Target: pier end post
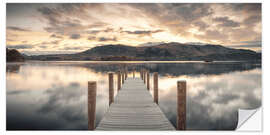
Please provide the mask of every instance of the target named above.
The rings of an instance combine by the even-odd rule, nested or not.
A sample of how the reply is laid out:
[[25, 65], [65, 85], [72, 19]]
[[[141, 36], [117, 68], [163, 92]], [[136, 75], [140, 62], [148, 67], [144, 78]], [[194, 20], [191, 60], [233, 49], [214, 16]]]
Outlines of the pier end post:
[[96, 81], [88, 81], [88, 130], [93, 130], [95, 129], [95, 125], [96, 109], [96, 93], [97, 85]]
[[109, 72], [108, 75], [109, 79], [108, 77], [109, 81], [109, 106], [114, 100], [114, 83], [113, 76], [113, 72]]
[[177, 81], [177, 130], [185, 130], [186, 128], [186, 81]]
[[158, 103], [158, 73], [156, 72], [155, 71], [153, 75], [154, 87], [154, 101], [157, 105]]

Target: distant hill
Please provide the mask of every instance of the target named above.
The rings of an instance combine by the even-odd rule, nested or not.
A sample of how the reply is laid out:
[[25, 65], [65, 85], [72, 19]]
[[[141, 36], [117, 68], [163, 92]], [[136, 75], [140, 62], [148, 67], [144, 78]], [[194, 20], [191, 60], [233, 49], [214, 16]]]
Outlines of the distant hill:
[[163, 43], [158, 45], [152, 46], [134, 47], [120, 44], [99, 46], [95, 47], [79, 53], [73, 54], [44, 55], [34, 56], [29, 57], [26, 59], [37, 60], [106, 60], [111, 60], [109, 61], [118, 60], [162, 60], [212, 60], [226, 60], [224, 61], [233, 60], [261, 60], [261, 53], [256, 53], [255, 51], [240, 49], [235, 49], [229, 48], [219, 45], [200, 45], [184, 44], [173, 42], [169, 43]]
[[23, 62], [24, 61], [24, 57], [20, 52], [15, 49], [10, 49], [6, 48], [6, 61], [9, 62]]

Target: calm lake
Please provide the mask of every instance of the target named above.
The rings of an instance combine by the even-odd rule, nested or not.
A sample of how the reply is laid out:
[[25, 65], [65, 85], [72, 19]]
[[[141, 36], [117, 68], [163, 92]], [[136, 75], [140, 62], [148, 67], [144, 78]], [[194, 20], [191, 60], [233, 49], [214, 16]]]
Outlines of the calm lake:
[[[14, 130], [20, 129], [25, 130], [37, 129], [42, 130], [87, 130], [88, 126], [87, 109], [87, 81], [97, 81], [96, 118], [96, 124], [98, 124], [105, 113], [109, 106], [108, 76], [107, 72], [115, 72], [122, 68], [126, 68], [130, 71], [135, 68], [137, 70], [136, 77], [139, 77], [139, 72], [141, 68], [148, 69], [151, 73], [158, 72], [159, 76], [159, 106], [174, 126], [176, 126], [176, 89], [178, 80], [187, 80], [187, 130], [233, 130], [236, 128], [238, 119], [238, 109], [254, 109], [261, 106], [262, 89], [261, 76], [262, 78], [261, 63], [233, 62], [214, 62], [210, 63], [190, 61], [191, 62], [148, 62], [52, 62], [41, 62], [33, 61], [22, 63], [7, 63], [6, 75], [7, 101], [7, 130]], [[114, 74], [115, 88], [115, 96], [117, 93], [117, 76]], [[150, 76], [151, 94], [153, 89], [153, 82], [152, 73]], [[128, 77], [132, 77], [131, 71]]]

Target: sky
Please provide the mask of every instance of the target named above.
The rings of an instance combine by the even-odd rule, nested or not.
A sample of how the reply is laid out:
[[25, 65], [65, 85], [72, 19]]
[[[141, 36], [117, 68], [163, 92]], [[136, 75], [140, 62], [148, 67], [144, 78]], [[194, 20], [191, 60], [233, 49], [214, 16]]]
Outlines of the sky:
[[7, 47], [17, 49], [21, 52], [29, 55], [50, 54], [71, 53], [80, 52], [98, 46], [110, 44], [121, 44], [133, 46], [141, 46], [145, 45], [172, 42], [199, 44], [217, 44], [240, 49], [250, 49], [259, 52], [261, 51], [262, 37], [261, 4], [257, 3], [221, 3], [217, 4], [211, 3], [153, 3], [136, 3], [130, 4], [124, 3], [120, 4], [114, 3], [91, 3], [51, 3], [36, 4], [26, 3], [8, 3], [6, 11], [6, 43]]

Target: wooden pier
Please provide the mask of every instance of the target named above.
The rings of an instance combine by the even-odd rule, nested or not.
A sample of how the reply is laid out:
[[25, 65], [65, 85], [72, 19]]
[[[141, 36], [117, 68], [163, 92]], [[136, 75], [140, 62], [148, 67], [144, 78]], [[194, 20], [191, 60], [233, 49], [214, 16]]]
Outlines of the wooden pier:
[[[177, 128], [175, 128], [166, 117], [164, 113], [161, 110], [158, 105], [158, 74], [154, 73], [153, 86], [154, 84], [154, 99], [149, 91], [149, 73], [144, 70], [141, 74], [141, 78], [134, 77], [134, 72], [132, 77], [127, 77], [127, 73], [125, 71], [122, 75], [122, 78], [120, 78], [120, 72], [117, 73], [118, 78], [118, 88], [117, 94], [114, 99], [109, 95], [110, 99], [109, 103], [110, 105], [107, 111], [102, 119], [95, 129], [96, 130], [109, 130], [107, 131], [115, 130], [119, 131], [136, 130], [140, 131], [145, 130], [181, 130], [185, 130], [185, 118], [178, 118], [177, 119]], [[90, 103], [88, 102], [88, 114], [90, 118], [88, 123], [89, 127], [89, 130], [94, 130], [94, 124], [90, 122], [93, 121], [93, 116], [96, 116], [90, 111], [95, 110], [92, 104], [96, 102]], [[185, 113], [181, 111], [185, 111], [185, 103], [182, 99], [179, 103], [178, 111], [182, 113], [178, 113], [178, 116], [185, 117]], [[109, 94], [113, 91], [111, 82], [113, 82], [113, 77], [112, 73], [109, 73]], [[184, 98], [184, 101], [186, 96], [181, 96], [181, 92], [185, 94], [185, 86], [182, 89], [179, 82], [178, 86], [180, 90], [180, 96], [178, 91], [178, 97]], [[88, 88], [89, 93], [94, 93], [89, 96], [95, 96], [96, 92], [90, 92], [89, 89], [93, 91], [93, 88]], [[119, 85], [122, 79], [123, 86], [119, 86]], [[147, 86], [145, 84], [147, 76]], [[88, 98], [95, 98], [93, 97], [89, 97], [88, 93]], [[96, 91], [96, 85], [94, 89]]]

